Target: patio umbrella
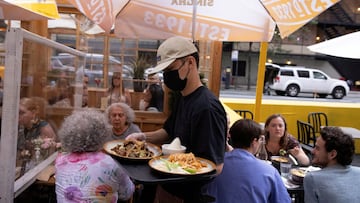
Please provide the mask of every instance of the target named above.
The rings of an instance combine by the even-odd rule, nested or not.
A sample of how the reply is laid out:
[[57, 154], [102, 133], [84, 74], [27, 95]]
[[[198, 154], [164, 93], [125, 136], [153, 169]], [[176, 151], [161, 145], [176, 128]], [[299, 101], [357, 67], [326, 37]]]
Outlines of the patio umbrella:
[[70, 3], [74, 6], [82, 13], [87, 17], [97, 24], [105, 31], [109, 33], [111, 33], [110, 32], [114, 25], [116, 14], [123, 8], [127, 1], [125, 0], [99, 0], [95, 1], [83, 0], [68, 0], [69, 4]]
[[[231, 41], [262, 42], [266, 42], [271, 41], [276, 26], [278, 26], [282, 38], [286, 37], [308, 22], [319, 14], [339, 1], [340, 0], [316, 0], [308, 1], [270, 0], [226, 0], [190, 1], [174, 0], [170, 1], [158, 0], [118, 0], [117, 4], [122, 7], [115, 8], [118, 12], [115, 22], [115, 33], [118, 37], [125, 38], [164, 39], [177, 35], [196, 40]], [[264, 78], [267, 47], [267, 43], [262, 43], [260, 53], [260, 57], [258, 73], [258, 78]], [[263, 84], [264, 80], [257, 80], [257, 87], [255, 111], [255, 121], [259, 118]], [[73, 3], [75, 0], [70, 0], [75, 6], [87, 16], [92, 19], [89, 13], [80, 8], [81, 1], [83, 1], [82, 5], [88, 5], [87, 1], [83, 0], [76, 0], [76, 4]], [[113, 18], [116, 11], [109, 8], [108, 10]], [[98, 0], [103, 3], [110, 1], [114, 5], [114, 0]]]
[[338, 37], [325, 41], [306, 47], [310, 50], [314, 52], [338, 57], [356, 59], [360, 59], [360, 47], [358, 46], [360, 43], [360, 31], [356, 31], [358, 32], [355, 32]]
[[55, 19], [59, 18], [57, 7], [55, 0], [47, 0], [43, 1], [33, 0], [0, 0], [0, 19], [9, 20], [28, 20], [26, 21], [35, 20], [42, 20]]
[[264, 42], [271, 41], [274, 33], [275, 26], [278, 26], [282, 38], [286, 37], [308, 22], [322, 12], [340, 0], [331, 0], [327, 1], [317, 0], [308, 1], [270, 0], [231, 0], [193, 1], [133, 0], [123, 0], [123, 2], [127, 2], [116, 17], [115, 26], [115, 34], [120, 37], [133, 38], [145, 38], [164, 39], [174, 35], [179, 35], [196, 40], [236, 41], [257, 42]]

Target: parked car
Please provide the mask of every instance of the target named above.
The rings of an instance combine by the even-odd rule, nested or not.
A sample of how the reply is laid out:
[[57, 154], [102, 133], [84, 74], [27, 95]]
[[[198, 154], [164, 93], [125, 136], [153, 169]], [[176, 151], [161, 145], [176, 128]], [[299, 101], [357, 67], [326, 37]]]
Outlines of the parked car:
[[50, 70], [65, 71], [69, 71], [73, 72], [75, 71], [75, 67], [71, 66], [65, 65], [63, 63], [59, 58], [55, 57], [51, 57], [51, 63], [49, 68]]
[[279, 67], [276, 76], [273, 80], [273, 83], [269, 85], [270, 89], [275, 91], [276, 95], [287, 95], [292, 97], [296, 97], [300, 93], [308, 93], [317, 94], [320, 98], [324, 98], [328, 95], [332, 95], [333, 99], [341, 99], [348, 94], [349, 88], [346, 82], [341, 80], [332, 78], [320, 70], [302, 67], [285, 66]]
[[[97, 86], [95, 80], [99, 78], [99, 79], [103, 78], [103, 54], [86, 53], [85, 63], [84, 74], [88, 75], [89, 79], [89, 86]], [[129, 66], [120, 64], [122, 63], [113, 56], [109, 56], [108, 74], [109, 80], [109, 85], [110, 85], [113, 72], [122, 72], [122, 78], [128, 80], [124, 80], [124, 86], [131, 89], [132, 83], [129, 82], [133, 75], [133, 69]], [[62, 71], [64, 70], [74, 72], [75, 70], [75, 56], [65, 53], [61, 53], [56, 56], [51, 57], [51, 70], [57, 70]]]

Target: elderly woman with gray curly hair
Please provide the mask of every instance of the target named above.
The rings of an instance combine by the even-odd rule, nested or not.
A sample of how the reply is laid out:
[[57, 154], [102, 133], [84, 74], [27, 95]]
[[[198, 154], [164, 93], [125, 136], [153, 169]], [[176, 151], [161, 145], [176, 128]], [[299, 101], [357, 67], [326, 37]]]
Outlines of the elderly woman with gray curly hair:
[[133, 110], [130, 106], [125, 103], [120, 102], [118, 103], [114, 103], [109, 106], [105, 111], [105, 114], [109, 120], [109, 121], [113, 128], [112, 129], [113, 133], [109, 140], [113, 140], [120, 139], [125, 139], [128, 135], [132, 133], [141, 132], [140, 128], [135, 124], [133, 123], [135, 118], [135, 114]]
[[60, 139], [62, 144], [63, 152], [57, 158], [55, 163], [56, 171], [56, 188], [57, 202], [94, 202], [115, 203], [119, 200], [126, 200], [130, 199], [134, 191], [134, 185], [122, 167], [110, 156], [101, 151], [104, 142], [112, 132], [111, 127], [103, 113], [90, 109], [80, 111], [76, 111], [71, 115], [65, 119], [58, 133]]

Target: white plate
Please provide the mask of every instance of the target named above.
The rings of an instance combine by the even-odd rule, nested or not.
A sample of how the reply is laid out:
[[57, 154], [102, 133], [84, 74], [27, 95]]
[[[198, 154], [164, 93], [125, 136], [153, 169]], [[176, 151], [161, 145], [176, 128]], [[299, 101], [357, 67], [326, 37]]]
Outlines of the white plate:
[[288, 179], [284, 177], [281, 177], [284, 184], [287, 189], [291, 189], [300, 187], [300, 185], [296, 184], [295, 184], [291, 181]]
[[301, 169], [308, 172], [322, 170], [320, 169], [322, 168], [313, 166], [309, 166], [307, 167], [300, 167], [300, 169]]
[[[212, 161], [205, 159], [197, 157], [195, 158], [199, 161], [203, 163], [205, 163], [206, 167], [203, 167], [195, 173], [190, 173], [186, 171], [180, 167], [173, 169], [169, 170], [167, 166], [166, 167], [166, 162], [168, 160], [168, 156], [160, 156], [162, 157], [157, 157], [150, 160], [149, 162], [149, 166], [153, 169], [157, 171], [169, 174], [186, 175], [195, 175], [208, 173], [216, 169], [216, 166]], [[166, 161], [161, 160], [163, 159], [166, 160]]]

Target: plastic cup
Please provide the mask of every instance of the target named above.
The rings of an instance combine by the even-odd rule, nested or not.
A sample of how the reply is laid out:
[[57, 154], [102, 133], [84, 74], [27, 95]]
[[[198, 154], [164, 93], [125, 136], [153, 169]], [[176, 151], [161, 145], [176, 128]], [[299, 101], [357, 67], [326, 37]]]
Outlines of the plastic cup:
[[288, 178], [290, 173], [291, 166], [292, 166], [290, 162], [281, 162], [280, 165], [280, 172], [281, 176], [286, 177], [284, 178]]

